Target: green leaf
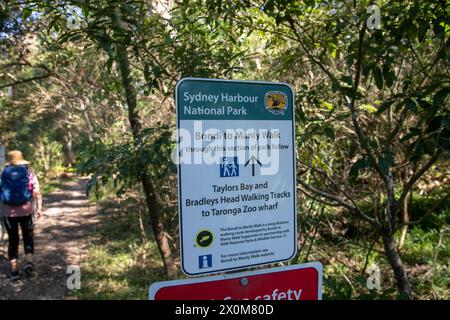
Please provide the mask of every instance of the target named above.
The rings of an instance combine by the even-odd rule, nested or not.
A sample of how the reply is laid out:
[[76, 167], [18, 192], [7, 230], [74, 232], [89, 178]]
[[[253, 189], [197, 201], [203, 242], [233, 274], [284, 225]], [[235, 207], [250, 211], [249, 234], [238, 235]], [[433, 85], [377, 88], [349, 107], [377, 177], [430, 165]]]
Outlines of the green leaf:
[[421, 108], [422, 106], [422, 109], [426, 110], [430, 108], [431, 108], [431, 104], [427, 101], [422, 99], [419, 99], [417, 100], [420, 106]]
[[380, 114], [382, 113], [390, 107], [395, 101], [396, 100], [388, 100], [384, 102], [383, 102], [379, 108], [378, 109], [376, 113], [376, 114]]
[[427, 154], [431, 156], [434, 154], [436, 146], [434, 142], [429, 140], [425, 140], [423, 146], [423, 153]]
[[341, 87], [341, 91], [347, 96], [350, 98], [353, 98], [354, 94], [354, 92], [353, 88], [347, 87]]
[[320, 104], [320, 106], [326, 109], [331, 111], [332, 109], [333, 111], [333, 105], [330, 103], [325, 101], [321, 101]]
[[376, 65], [375, 64], [372, 70], [372, 73], [374, 77], [376, 86], [380, 90], [382, 90], [383, 86], [383, 77], [381, 69]]
[[417, 136], [421, 134], [421, 130], [417, 128], [411, 128], [409, 133], [408, 133], [403, 137], [402, 138], [400, 141], [402, 142], [407, 140], [413, 137]]
[[439, 147], [447, 151], [450, 151], [450, 138], [440, 137], [437, 143]]
[[332, 83], [331, 90], [332, 88], [332, 92], [334, 92], [338, 91], [341, 86], [340, 85], [338, 81], [333, 81]]
[[366, 157], [362, 157], [364, 158], [361, 158], [354, 163], [350, 169], [349, 174], [349, 180], [356, 180], [357, 176], [358, 178], [359, 171], [366, 168], [370, 168], [371, 164], [370, 165], [370, 160]]
[[331, 128], [333, 127], [328, 126], [324, 128], [324, 131], [328, 138], [333, 141], [334, 139], [335, 141], [335, 134], [333, 129]]
[[414, 98], [409, 98], [404, 101], [404, 102], [407, 109], [413, 112], [417, 112], [418, 111], [417, 104]]
[[32, 11], [30, 8], [25, 8], [23, 11], [22, 18], [23, 20], [27, 20], [27, 18], [31, 15]]
[[440, 107], [443, 105], [447, 96], [450, 92], [450, 87], [446, 87], [444, 88], [443, 88], [436, 93], [433, 98], [433, 107], [439, 108]]
[[349, 86], [347, 87], [353, 87], [353, 80], [351, 76], [345, 75], [347, 76], [343, 76], [339, 79], [343, 82]]
[[420, 23], [418, 32], [417, 37], [419, 42], [422, 43], [424, 40], [427, 32], [430, 25], [426, 20], [421, 20]]
[[445, 30], [444, 28], [437, 19], [433, 21], [433, 30], [436, 36], [436, 37], [440, 37], [444, 34]]
[[450, 130], [450, 114], [443, 116], [442, 119], [442, 124], [447, 128], [445, 129]]
[[369, 74], [372, 69], [373, 66], [371, 65], [365, 65], [363, 68], [363, 73], [364, 77], [368, 77]]
[[366, 111], [370, 113], [374, 113], [378, 111], [378, 109], [371, 104], [364, 104], [360, 106], [362, 107], [361, 108]]
[[426, 130], [426, 133], [434, 132], [438, 130], [441, 126], [442, 121], [442, 117], [440, 115], [435, 117], [430, 121], [430, 122]]
[[58, 16], [57, 16], [53, 18], [48, 26], [47, 30], [51, 31], [52, 29], [57, 32], [61, 29], [60, 26], [60, 20], [59, 22], [60, 17]]
[[383, 77], [387, 86], [390, 87], [393, 85], [396, 78], [394, 72], [389, 65], [385, 64], [383, 66]]
[[90, 0], [85, 0], [84, 3], [80, 4], [82, 5], [82, 13], [84, 18], [87, 19], [89, 15], [90, 11], [89, 10]]
[[412, 144], [414, 147], [414, 154], [417, 155], [422, 155], [423, 153], [423, 148], [424, 144], [423, 140], [417, 140], [416, 142]]
[[108, 73], [111, 73], [112, 66], [114, 61], [113, 57], [109, 57], [106, 63], [106, 65]]

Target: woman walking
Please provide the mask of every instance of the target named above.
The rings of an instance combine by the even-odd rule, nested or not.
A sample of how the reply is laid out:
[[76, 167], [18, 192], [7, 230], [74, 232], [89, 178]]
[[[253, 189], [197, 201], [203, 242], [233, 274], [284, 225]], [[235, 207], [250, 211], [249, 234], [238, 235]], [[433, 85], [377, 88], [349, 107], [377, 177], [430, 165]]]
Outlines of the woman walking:
[[33, 214], [38, 220], [41, 216], [42, 200], [39, 184], [36, 174], [28, 167], [29, 162], [24, 159], [20, 151], [15, 150], [8, 153], [8, 159], [5, 167], [0, 176], [0, 191], [1, 209], [3, 212], [3, 221], [7, 231], [9, 240], [8, 249], [8, 256], [11, 268], [10, 273], [10, 279], [13, 281], [20, 279], [19, 262], [18, 264], [19, 252], [19, 225], [22, 232], [25, 256], [25, 263], [22, 269], [26, 276], [33, 276], [35, 267], [33, 263], [34, 245], [34, 219]]

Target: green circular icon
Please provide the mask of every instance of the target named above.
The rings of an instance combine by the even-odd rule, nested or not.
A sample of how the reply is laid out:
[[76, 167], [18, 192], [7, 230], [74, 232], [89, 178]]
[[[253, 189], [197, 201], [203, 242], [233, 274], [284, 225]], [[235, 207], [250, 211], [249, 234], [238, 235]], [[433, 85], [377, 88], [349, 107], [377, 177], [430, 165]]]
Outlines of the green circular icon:
[[213, 241], [213, 235], [210, 231], [206, 230], [202, 230], [204, 231], [200, 231], [197, 235], [196, 240], [197, 245], [203, 248], [205, 248], [209, 246]]

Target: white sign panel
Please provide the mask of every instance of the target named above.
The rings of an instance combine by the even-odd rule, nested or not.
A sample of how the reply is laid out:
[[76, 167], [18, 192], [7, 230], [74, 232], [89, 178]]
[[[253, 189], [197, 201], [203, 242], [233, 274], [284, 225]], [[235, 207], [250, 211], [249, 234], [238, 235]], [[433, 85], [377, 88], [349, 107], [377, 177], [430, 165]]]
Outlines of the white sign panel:
[[244, 81], [232, 81], [188, 78], [180, 81], [176, 87], [177, 123], [179, 137], [178, 150], [178, 160], [180, 231], [182, 268], [184, 273], [190, 276], [213, 273], [288, 260], [296, 254], [296, 199], [294, 121], [294, 93], [288, 84]]

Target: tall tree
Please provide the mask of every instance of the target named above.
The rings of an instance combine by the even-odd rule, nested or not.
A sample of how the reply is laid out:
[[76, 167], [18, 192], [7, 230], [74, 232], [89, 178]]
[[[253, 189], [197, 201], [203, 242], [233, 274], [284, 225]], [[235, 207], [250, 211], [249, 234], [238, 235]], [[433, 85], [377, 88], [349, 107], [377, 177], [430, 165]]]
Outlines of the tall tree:
[[[195, 7], [182, 0], [172, 11], [155, 8], [152, 1], [29, 1], [21, 6], [28, 10], [42, 13], [41, 18], [50, 21], [49, 29], [57, 34], [59, 43], [72, 42], [100, 48], [108, 57], [106, 68], [112, 72], [116, 66], [120, 77], [120, 84], [118, 90], [125, 97], [129, 126], [132, 137], [131, 145], [126, 145], [125, 150], [134, 150], [136, 154], [120, 154], [120, 158], [111, 159], [111, 154], [92, 153], [89, 157], [104, 156], [109, 158], [108, 163], [115, 162], [117, 166], [99, 166], [100, 160], [90, 161], [92, 165], [85, 171], [101, 177], [103, 181], [108, 181], [111, 176], [130, 182], [139, 181], [144, 192], [151, 226], [164, 264], [166, 275], [170, 278], [176, 277], [177, 271], [164, 219], [166, 211], [160, 192], [151, 172], [154, 168], [149, 162], [148, 150], [141, 150], [149, 146], [141, 142], [148, 131], [140, 114], [142, 110], [139, 104], [145, 95], [159, 93], [159, 97], [170, 100], [170, 93], [178, 80], [183, 76], [209, 76], [230, 74], [236, 67], [236, 62], [241, 55], [232, 48], [222, 50], [217, 48], [217, 42], [227, 42], [227, 24], [215, 25], [213, 21], [202, 22], [206, 9], [201, 7], [201, 1], [195, 3]], [[133, 170], [116, 171], [124, 157], [132, 160]]]
[[[208, 1], [221, 19], [230, 19], [250, 32], [265, 33], [273, 48], [265, 47], [278, 57], [279, 66], [270, 66], [271, 73], [277, 68], [285, 73], [284, 79], [297, 85], [300, 128], [299, 151], [299, 165], [301, 174], [298, 178], [299, 188], [308, 196], [328, 204], [341, 206], [370, 225], [377, 237], [381, 237], [386, 257], [394, 272], [399, 292], [404, 298], [411, 298], [411, 286], [395, 240], [396, 232], [401, 228], [406, 229], [409, 223], [407, 206], [408, 196], [419, 179], [438, 161], [449, 157], [450, 139], [448, 95], [450, 91], [449, 55], [450, 43], [447, 1], [383, 1], [374, 6], [374, 1], [318, 1]], [[370, 212], [362, 208], [368, 203], [372, 203]], [[317, 139], [319, 133], [330, 140]], [[327, 148], [325, 157], [321, 159], [319, 155], [325, 153], [323, 148]], [[327, 146], [333, 142], [333, 149]]]

